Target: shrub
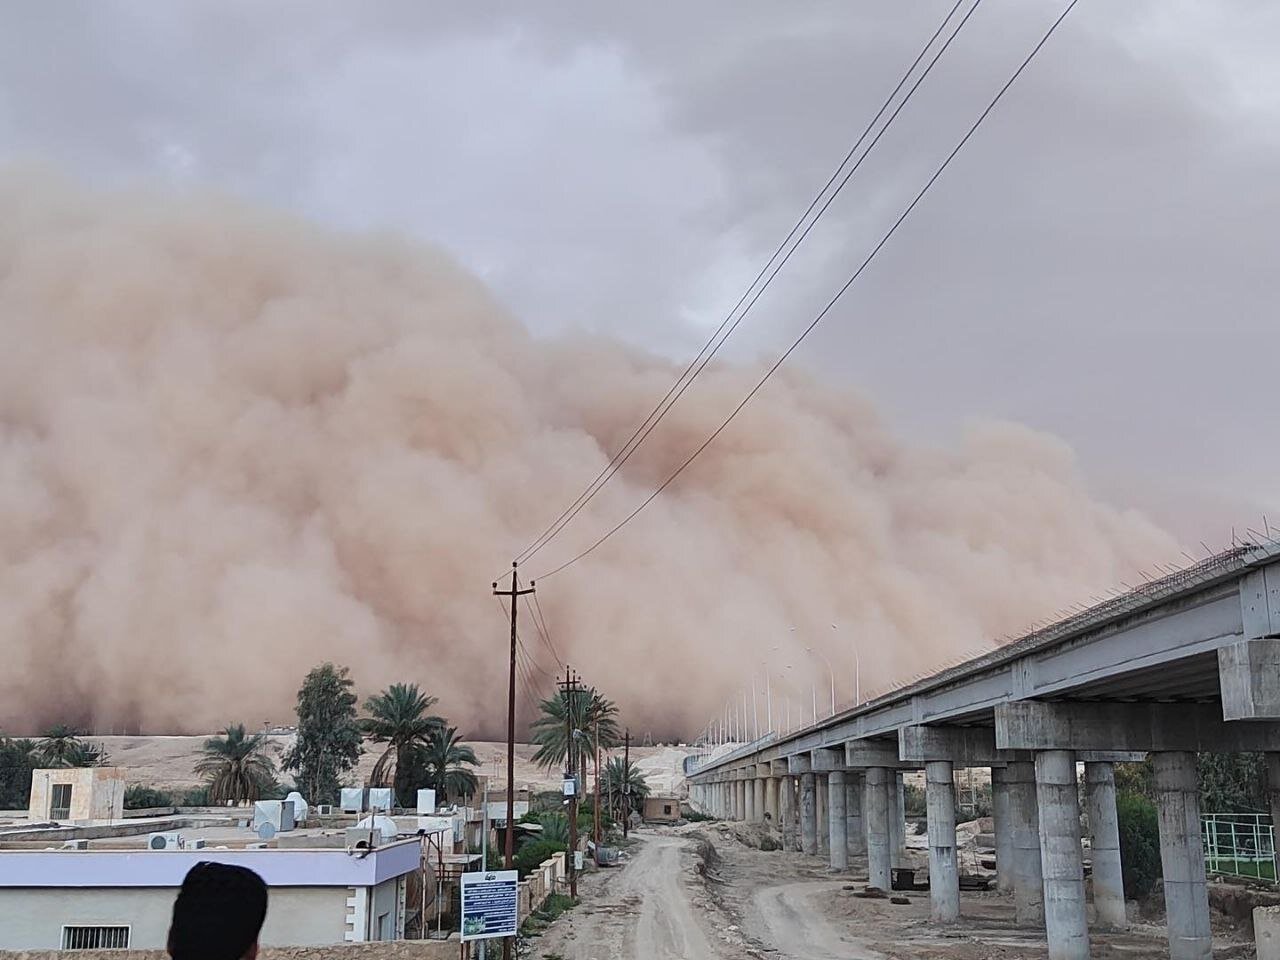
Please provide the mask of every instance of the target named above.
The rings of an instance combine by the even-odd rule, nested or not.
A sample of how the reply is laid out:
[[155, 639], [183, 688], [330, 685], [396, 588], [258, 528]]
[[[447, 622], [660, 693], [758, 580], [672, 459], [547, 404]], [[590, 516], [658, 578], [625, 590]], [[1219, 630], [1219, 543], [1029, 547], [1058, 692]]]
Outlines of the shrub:
[[516, 853], [514, 860], [514, 864], [522, 879], [555, 853], [565, 851], [567, 848], [565, 844], [543, 839], [527, 841]]
[[[915, 817], [925, 816], [927, 807], [926, 802], [925, 789], [911, 784], [905, 784], [904, 789], [904, 807], [906, 816]], [[893, 803], [892, 790], [890, 802]]]
[[1157, 812], [1153, 803], [1142, 795], [1126, 791], [1118, 793], [1116, 802], [1124, 889], [1126, 898], [1139, 899], [1149, 894], [1162, 876]]
[[170, 793], [139, 784], [135, 784], [127, 788], [124, 796], [123, 803], [124, 808], [131, 810], [174, 806], [174, 798]]
[[197, 807], [210, 805], [209, 795], [209, 791], [207, 787], [195, 787], [187, 790], [180, 798], [180, 805]]

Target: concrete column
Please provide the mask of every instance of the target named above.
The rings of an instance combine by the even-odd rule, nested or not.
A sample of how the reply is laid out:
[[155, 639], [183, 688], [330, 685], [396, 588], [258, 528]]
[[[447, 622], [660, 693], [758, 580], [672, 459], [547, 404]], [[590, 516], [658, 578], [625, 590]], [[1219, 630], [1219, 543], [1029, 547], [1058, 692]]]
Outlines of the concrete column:
[[1170, 953], [1171, 960], [1199, 960], [1213, 956], [1199, 805], [1199, 789], [1196, 756], [1193, 752], [1158, 752], [1153, 754], [1153, 760]]
[[828, 775], [829, 859], [831, 871], [843, 872], [848, 869], [847, 811], [846, 796], [846, 773], [842, 771], [833, 771]]
[[1041, 856], [1043, 876], [1045, 918], [1050, 960], [1089, 960], [1089, 942], [1084, 888], [1078, 792], [1074, 752], [1066, 750], [1037, 751], [1035, 762], [1037, 795], [1039, 811]]
[[1004, 767], [992, 767], [991, 772], [992, 796], [992, 813], [994, 825], [996, 852], [997, 889], [1008, 894], [1014, 890], [1013, 873], [1013, 853], [1011, 813], [1009, 805], [1009, 796]]
[[895, 769], [890, 782], [890, 790], [891, 862], [893, 867], [905, 867], [905, 785], [902, 771]]
[[1009, 800], [1010, 838], [1013, 850], [1013, 876], [1016, 923], [1025, 926], [1039, 926], [1044, 922], [1043, 883], [1039, 834], [1039, 815], [1034, 763], [1021, 761], [1008, 763], [1004, 777]]
[[740, 778], [735, 782], [736, 794], [736, 806], [735, 819], [741, 821], [745, 821], [748, 817], [746, 781]]
[[729, 784], [722, 782], [717, 784], [717, 793], [719, 808], [719, 816], [723, 819], [729, 819], [730, 815]]
[[890, 803], [889, 788], [891, 780], [890, 771], [882, 767], [867, 768], [864, 775], [864, 798], [863, 813], [866, 830], [866, 841], [868, 861], [868, 884], [886, 891], [890, 889], [891, 846], [890, 829]]
[[795, 801], [795, 777], [785, 775], [780, 778], [779, 789], [779, 817], [781, 825], [783, 850], [787, 852], [791, 852], [797, 849], [797, 839]]
[[1127, 925], [1120, 850], [1113, 764], [1109, 762], [1086, 762], [1085, 766], [1086, 812], [1090, 828], [1093, 896], [1096, 922], [1103, 927], [1113, 929], [1124, 929]]
[[866, 854], [866, 840], [862, 814], [863, 787], [861, 771], [847, 770], [845, 777], [846, 829], [847, 852], [849, 856], [859, 856]]
[[826, 774], [816, 773], [815, 778], [815, 811], [817, 839], [817, 854], [822, 857], [828, 856], [830, 840], [830, 835], [828, 827], [828, 798], [827, 778]]
[[776, 827], [779, 820], [779, 778], [770, 775], [765, 781], [765, 811], [771, 824]]
[[753, 817], [753, 821], [763, 823], [765, 811], [765, 780], [757, 775], [751, 783], [754, 789]]
[[758, 820], [756, 787], [759, 781], [752, 775], [743, 781], [745, 794], [745, 807], [744, 820], [747, 822], [754, 822]]
[[959, 916], [959, 881], [956, 846], [956, 818], [953, 764], [949, 761], [930, 761], [925, 764], [930, 886], [931, 918], [935, 923], [955, 922]]
[[804, 854], [812, 856], [818, 854], [815, 785], [815, 777], [813, 773], [803, 773], [800, 777], [800, 805], [801, 849]]

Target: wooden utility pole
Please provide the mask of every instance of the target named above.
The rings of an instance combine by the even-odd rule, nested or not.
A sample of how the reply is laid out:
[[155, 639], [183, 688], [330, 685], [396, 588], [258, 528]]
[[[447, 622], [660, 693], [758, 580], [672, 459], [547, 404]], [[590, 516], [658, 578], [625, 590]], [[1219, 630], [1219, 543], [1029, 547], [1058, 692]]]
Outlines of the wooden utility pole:
[[578, 795], [580, 788], [578, 781], [574, 752], [575, 737], [574, 722], [574, 710], [578, 685], [577, 678], [566, 665], [566, 676], [562, 686], [565, 711], [566, 733], [566, 768], [565, 779], [574, 781], [574, 788], [569, 800], [569, 847], [567, 869], [569, 877], [571, 898], [577, 899], [577, 873], [575, 863], [577, 843], [577, 825]]
[[[505, 870], [514, 869], [514, 761], [515, 727], [517, 632], [518, 597], [534, 592], [533, 581], [526, 590], [518, 587], [517, 564], [513, 560], [510, 590], [499, 590], [497, 581], [492, 583], [495, 596], [510, 596], [511, 606], [508, 706], [507, 767], [507, 818], [505, 840]], [[511, 938], [503, 938], [503, 960], [511, 960]]]
[[624, 745], [624, 759], [622, 791], [623, 833], [624, 839], [628, 837], [629, 825], [630, 803], [629, 732], [629, 728], [625, 730]]
[[599, 721], [597, 716], [593, 725], [595, 781], [594, 806], [594, 826], [595, 860], [598, 867], [600, 862], [601, 828], [601, 816], [600, 805], [601, 801], [600, 780], [600, 755], [599, 732]]

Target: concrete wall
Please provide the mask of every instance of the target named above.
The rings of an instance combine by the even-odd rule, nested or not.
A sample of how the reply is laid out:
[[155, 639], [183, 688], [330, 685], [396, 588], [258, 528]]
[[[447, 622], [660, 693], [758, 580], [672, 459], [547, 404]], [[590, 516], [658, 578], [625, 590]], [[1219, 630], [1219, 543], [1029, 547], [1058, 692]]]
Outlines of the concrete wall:
[[72, 786], [70, 812], [63, 820], [83, 821], [121, 819], [123, 815], [123, 801], [126, 788], [126, 769], [118, 767], [91, 767], [87, 768], [41, 769], [33, 771], [28, 816], [33, 822], [51, 820], [52, 786], [66, 784]]
[[[368, 940], [395, 939], [403, 934], [403, 918], [401, 914], [400, 893], [400, 878], [393, 878], [375, 886], [371, 891], [370, 920]], [[390, 934], [384, 937], [381, 919], [385, 914], [390, 925]]]
[[[321, 947], [265, 947], [259, 953], [259, 960], [456, 960], [459, 955], [459, 944], [456, 938], [448, 941], [407, 941], [329, 945]], [[93, 951], [89, 949], [73, 953], [38, 950], [16, 952], [0, 951], [0, 960], [65, 960], [72, 956], [77, 960], [167, 960], [167, 954], [162, 950]]]
[[[15, 950], [59, 949], [61, 945], [63, 925], [129, 925], [132, 949], [164, 948], [176, 890], [172, 888], [149, 887], [145, 888], [8, 888], [0, 891], [0, 949]], [[268, 911], [261, 938], [263, 945], [317, 945], [339, 943], [343, 940], [349, 888], [333, 887], [271, 888]], [[395, 880], [389, 881], [394, 893]]]

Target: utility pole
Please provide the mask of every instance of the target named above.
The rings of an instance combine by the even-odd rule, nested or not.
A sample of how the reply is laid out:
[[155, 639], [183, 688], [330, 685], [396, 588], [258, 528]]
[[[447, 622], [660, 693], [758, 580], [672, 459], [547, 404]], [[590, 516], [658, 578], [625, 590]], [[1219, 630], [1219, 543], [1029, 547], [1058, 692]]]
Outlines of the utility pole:
[[[517, 631], [518, 597], [534, 592], [534, 584], [523, 590], [518, 587], [517, 563], [512, 561], [511, 590], [499, 590], [496, 580], [492, 585], [495, 596], [510, 596], [511, 608], [508, 705], [507, 768], [507, 798], [505, 846], [505, 870], [514, 869], [514, 763], [515, 727]], [[512, 952], [511, 938], [503, 937], [503, 960], [510, 960]]]
[[600, 761], [599, 720], [596, 716], [593, 726], [595, 781], [594, 806], [594, 836], [596, 865], [599, 866], [600, 861], [601, 827], [601, 816], [600, 805], [601, 801], [600, 782]]
[[561, 685], [565, 703], [566, 733], [566, 769], [565, 780], [573, 780], [574, 786], [569, 802], [569, 835], [570, 841], [567, 868], [569, 877], [571, 898], [577, 899], [577, 876], [575, 859], [577, 850], [577, 818], [579, 785], [577, 781], [574, 753], [575, 731], [573, 725], [578, 680], [567, 665], [565, 679]]
[[630, 786], [629, 747], [630, 735], [627, 727], [624, 737], [624, 763], [622, 792], [623, 790], [623, 831], [624, 839], [628, 837], [630, 806]]

